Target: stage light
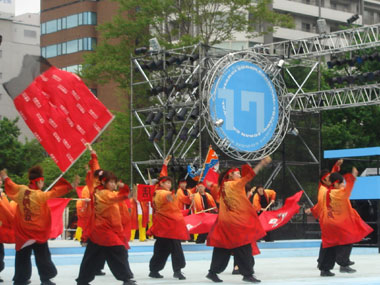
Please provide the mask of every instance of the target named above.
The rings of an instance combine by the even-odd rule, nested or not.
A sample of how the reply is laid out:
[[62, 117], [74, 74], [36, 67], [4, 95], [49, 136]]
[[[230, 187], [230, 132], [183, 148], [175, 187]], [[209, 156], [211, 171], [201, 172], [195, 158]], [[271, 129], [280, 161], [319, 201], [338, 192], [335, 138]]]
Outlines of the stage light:
[[170, 84], [171, 85], [166, 86], [164, 89], [165, 94], [169, 95], [172, 91], [174, 89], [174, 85]]
[[193, 128], [190, 133], [190, 136], [194, 138], [197, 138], [199, 131], [199, 126], [197, 123]]
[[178, 120], [182, 121], [183, 120], [184, 120], [188, 110], [186, 108], [182, 108], [177, 115]]
[[157, 87], [153, 87], [151, 90], [151, 95], [157, 95], [165, 90], [164, 89], [162, 86], [155, 86]]
[[160, 141], [163, 135], [163, 130], [161, 127], [154, 138], [155, 141]]
[[135, 53], [136, 55], [145, 54], [148, 50], [148, 48], [146, 47], [139, 47], [141, 48], [137, 48], [135, 49]]
[[178, 91], [184, 89], [186, 89], [188, 86], [188, 84], [184, 82], [179, 83], [176, 87], [176, 91], [177, 89]]
[[151, 112], [150, 112], [146, 118], [145, 123], [145, 124], [149, 124], [147, 125], [151, 124], [152, 121], [155, 115], [155, 113]]
[[158, 124], [163, 116], [163, 115], [162, 111], [158, 111], [155, 115], [152, 121], [157, 124]]
[[347, 20], [348, 25], [349, 24], [353, 24], [354, 22], [360, 18], [358, 14], [356, 14], [352, 16], [348, 19]]
[[175, 63], [179, 64], [179, 58], [177, 57], [172, 57], [168, 59], [167, 62], [168, 65], [171, 65]]
[[156, 64], [154, 60], [151, 61], [146, 64], [147, 69], [151, 70], [152, 71], [156, 69]]
[[156, 71], [157, 70], [163, 69], [164, 65], [164, 61], [163, 60], [159, 60], [155, 63], [156, 67]]
[[295, 127], [293, 127], [288, 130], [288, 134], [295, 136], [298, 136], [299, 132], [297, 128]]
[[370, 81], [374, 80], [374, 73], [372, 72], [367, 72], [363, 74], [364, 77], [366, 81]]
[[283, 59], [280, 59], [277, 63], [277, 65], [276, 63], [277, 68], [281, 69], [283, 66], [285, 62]]
[[173, 137], [176, 133], [176, 132], [175, 128], [170, 128], [167, 132], [166, 136], [165, 137], [166, 140], [171, 141]]
[[214, 122], [214, 123], [216, 127], [221, 127], [223, 125], [224, 121], [223, 119], [219, 119]]
[[327, 32], [326, 26], [327, 28], [326, 20], [324, 19], [319, 19], [317, 20], [317, 24], [318, 32], [321, 34], [323, 34]]
[[199, 113], [199, 108], [197, 107], [195, 107], [192, 111], [190, 115], [191, 118], [196, 119], [198, 117]]
[[185, 141], [187, 139], [188, 129], [187, 127], [184, 127], [181, 132], [179, 136], [181, 140]]
[[178, 64], [180, 64], [187, 60], [189, 58], [185, 55], [181, 55], [178, 59], [177, 65]]
[[155, 129], [153, 129], [149, 137], [149, 141], [153, 142], [157, 134], [157, 130]]
[[192, 63], [198, 59], [199, 59], [199, 54], [197, 53], [195, 54], [191, 56], [190, 55], [190, 60]]
[[170, 108], [166, 116], [166, 119], [169, 121], [171, 121], [174, 117], [176, 113], [174, 108]]
[[194, 88], [198, 87], [199, 86], [199, 82], [196, 80], [195, 82], [194, 80], [191, 84], [191, 87]]

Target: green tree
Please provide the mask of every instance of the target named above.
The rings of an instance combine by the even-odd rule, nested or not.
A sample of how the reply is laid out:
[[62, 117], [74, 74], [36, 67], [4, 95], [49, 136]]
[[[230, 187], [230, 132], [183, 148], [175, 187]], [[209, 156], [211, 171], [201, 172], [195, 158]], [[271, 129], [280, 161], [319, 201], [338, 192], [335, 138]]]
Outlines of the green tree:
[[[292, 17], [274, 12], [270, 7], [272, 0], [200, 0], [190, 1], [168, 0], [114, 0], [119, 3], [119, 13], [113, 17], [112, 22], [106, 23], [98, 27], [104, 39], [99, 42], [95, 52], [85, 55], [85, 62], [81, 74], [84, 78], [97, 83], [104, 83], [111, 79], [115, 81], [123, 88], [129, 87], [130, 55], [136, 46], [147, 44], [149, 38], [156, 37], [162, 45], [168, 48], [201, 42], [207, 45], [213, 45], [233, 38], [235, 32], [246, 32], [253, 37], [273, 30], [275, 25], [289, 27], [294, 26]], [[265, 30], [262, 29], [263, 23], [267, 24]]]

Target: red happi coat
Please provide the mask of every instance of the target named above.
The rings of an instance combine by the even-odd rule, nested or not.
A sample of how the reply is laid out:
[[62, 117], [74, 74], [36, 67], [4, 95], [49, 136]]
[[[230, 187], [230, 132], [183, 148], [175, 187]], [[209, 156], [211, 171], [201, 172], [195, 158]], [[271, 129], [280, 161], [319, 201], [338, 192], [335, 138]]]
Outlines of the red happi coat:
[[247, 198], [245, 190], [245, 184], [254, 178], [256, 174], [250, 166], [244, 165], [242, 169], [243, 177], [238, 180], [225, 182], [223, 191], [220, 197], [220, 203], [219, 214], [215, 224], [209, 233], [207, 240], [207, 245], [220, 248], [231, 249], [250, 244], [252, 244], [253, 254], [256, 254], [255, 247], [256, 241], [266, 235], [259, 221], [258, 216], [253, 206]]
[[351, 174], [345, 175], [346, 185], [344, 188], [336, 189], [330, 189], [321, 193], [321, 200], [322, 204], [318, 213], [315, 209], [313, 213], [319, 217], [319, 219], [322, 235], [322, 247], [325, 248], [335, 246], [355, 243], [361, 241], [366, 236], [374, 230], [364, 222], [356, 211], [352, 207], [349, 199], [355, 182], [355, 177]]
[[0, 243], [15, 243], [14, 220], [17, 204], [13, 201], [9, 202], [5, 194], [1, 192], [0, 203]]
[[51, 216], [50, 209], [47, 203], [48, 199], [56, 198], [64, 195], [72, 189], [72, 185], [62, 178], [58, 181], [50, 191], [46, 192], [29, 188], [28, 186], [15, 184], [9, 177], [5, 181], [5, 190], [8, 196], [17, 203], [17, 207], [14, 221], [15, 225], [16, 252], [29, 244], [29, 242], [45, 243], [49, 239], [51, 230]]
[[[177, 200], [175, 196], [172, 192], [159, 187], [158, 187], [154, 193], [153, 202], [153, 223], [152, 227], [148, 231], [148, 235], [153, 235], [157, 237], [173, 239], [184, 240], [188, 240], [190, 239], [188, 231], [186, 227], [185, 221], [182, 213], [178, 206]], [[172, 195], [173, 201], [169, 201], [167, 197], [168, 195]]]
[[[91, 232], [89, 237], [92, 242], [101, 246], [115, 246], [122, 245], [129, 250], [129, 246], [128, 242], [131, 234], [126, 234], [126, 230], [128, 227], [130, 233], [130, 217], [128, 212], [126, 203], [123, 200], [127, 199], [127, 195], [122, 192], [117, 192], [106, 189], [96, 189], [94, 196], [94, 214]], [[120, 204], [123, 203], [123, 209], [120, 211]]]

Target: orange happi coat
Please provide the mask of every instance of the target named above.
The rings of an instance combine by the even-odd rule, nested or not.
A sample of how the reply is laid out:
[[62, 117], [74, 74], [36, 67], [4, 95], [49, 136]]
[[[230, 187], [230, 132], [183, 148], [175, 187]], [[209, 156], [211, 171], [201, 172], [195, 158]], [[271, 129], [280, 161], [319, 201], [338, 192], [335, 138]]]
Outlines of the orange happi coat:
[[[264, 194], [268, 204], [272, 201], [275, 201], [276, 197], [276, 193], [274, 190], [268, 189], [264, 189]], [[253, 200], [253, 204], [255, 209], [257, 212], [261, 211], [261, 208], [263, 208], [260, 202], [260, 196], [257, 192], [254, 196]]]
[[13, 201], [9, 202], [5, 194], [1, 192], [0, 205], [0, 243], [15, 243], [14, 224], [14, 218], [16, 210], [17, 204]]
[[[128, 197], [124, 194], [126, 193], [112, 191], [107, 189], [96, 189], [94, 196], [94, 217], [90, 234], [90, 240], [96, 244], [103, 246], [115, 246], [122, 245], [128, 249], [129, 247], [128, 243], [129, 239], [125, 233], [125, 230], [129, 221], [130, 225], [130, 218], [126, 221], [121, 220], [129, 215], [124, 210], [120, 211], [120, 203]], [[126, 203], [124, 207], [127, 207]]]
[[245, 184], [254, 178], [255, 174], [252, 168], [245, 164], [242, 169], [243, 177], [238, 180], [225, 182], [220, 199], [220, 205], [218, 217], [215, 224], [208, 235], [207, 241], [207, 245], [220, 248], [231, 249], [256, 242], [259, 239], [266, 235], [259, 221], [258, 216], [253, 206], [247, 198], [245, 190]]
[[184, 190], [180, 188], [178, 188], [176, 194], [177, 199], [178, 201], [178, 205], [180, 210], [184, 210], [187, 208], [184, 206], [192, 204], [191, 203], [190, 195], [193, 193], [189, 190], [191, 189], [187, 189], [187, 195], [185, 195]]
[[[179, 209], [177, 200], [174, 194], [170, 191], [164, 189], [159, 186], [154, 193], [153, 202], [153, 226], [149, 229], [148, 234], [151, 234], [157, 237], [173, 239], [184, 240], [188, 240], [190, 239], [183, 215], [180, 209]], [[168, 201], [168, 195], [171, 195], [172, 201]]]
[[15, 184], [9, 177], [5, 181], [5, 190], [8, 196], [17, 203], [17, 207], [15, 217], [15, 226], [16, 248], [17, 251], [21, 249], [29, 241], [35, 241], [38, 243], [45, 243], [49, 238], [51, 227], [51, 216], [50, 209], [46, 200], [62, 196], [69, 192], [72, 188], [71, 184], [66, 181], [65, 179], [61, 178], [50, 191], [46, 192], [39, 190], [30, 189], [28, 186]]
[[323, 248], [354, 243], [361, 241], [366, 236], [374, 230], [362, 220], [356, 210], [352, 208], [349, 198], [353, 188], [355, 180], [355, 177], [351, 174], [345, 175], [346, 184], [345, 188], [335, 189], [332, 188], [324, 192], [321, 198], [322, 203], [319, 218], [322, 235], [322, 244]]
[[[200, 211], [206, 210], [204, 206], [202, 195], [198, 192], [194, 195], [194, 202], [193, 209], [195, 213], [202, 212]], [[212, 208], [216, 208], [216, 204], [213, 198], [209, 193], [205, 192], [206, 197], [207, 201], [209, 207], [206, 209]]]

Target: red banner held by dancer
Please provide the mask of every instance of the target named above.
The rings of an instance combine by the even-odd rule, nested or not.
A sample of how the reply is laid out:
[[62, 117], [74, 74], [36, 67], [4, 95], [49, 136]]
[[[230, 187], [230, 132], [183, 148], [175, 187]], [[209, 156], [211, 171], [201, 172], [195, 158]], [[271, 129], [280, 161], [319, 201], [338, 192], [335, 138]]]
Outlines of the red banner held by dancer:
[[271, 231], [280, 227], [284, 225], [298, 212], [300, 207], [298, 203], [303, 193], [303, 189], [294, 195], [286, 199], [283, 207], [277, 210], [263, 212], [259, 217], [260, 222], [262, 226], [266, 232]]
[[14, 101], [16, 108], [30, 129], [63, 173], [67, 170], [85, 150], [85, 143], [93, 141], [112, 120], [113, 116], [101, 102], [94, 96], [81, 79], [77, 75], [61, 70], [49, 65], [43, 58], [26, 55], [24, 59], [23, 66], [19, 76], [4, 84], [4, 88]]

